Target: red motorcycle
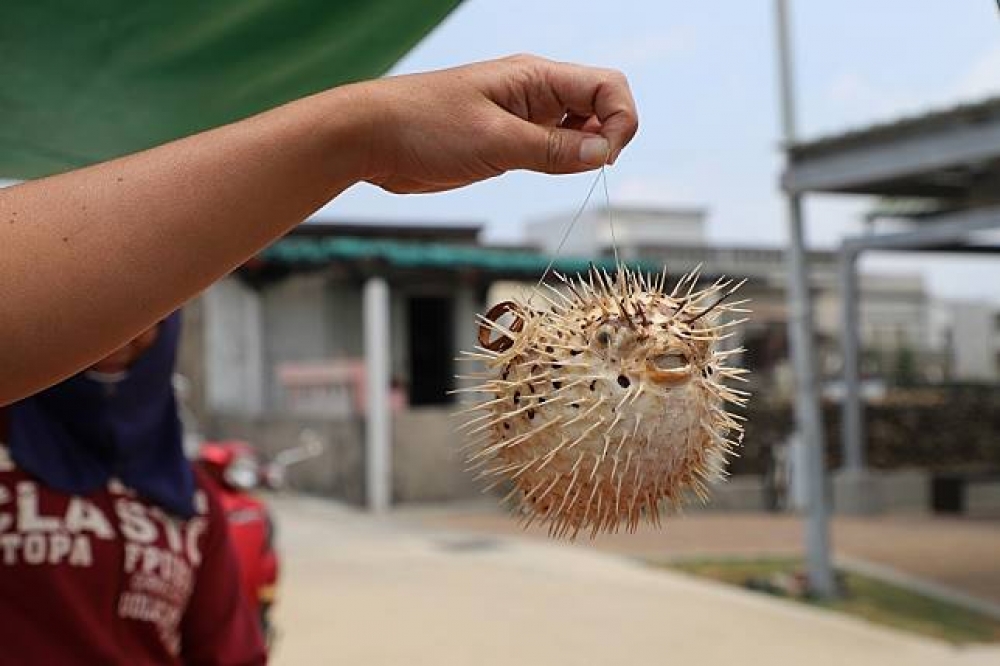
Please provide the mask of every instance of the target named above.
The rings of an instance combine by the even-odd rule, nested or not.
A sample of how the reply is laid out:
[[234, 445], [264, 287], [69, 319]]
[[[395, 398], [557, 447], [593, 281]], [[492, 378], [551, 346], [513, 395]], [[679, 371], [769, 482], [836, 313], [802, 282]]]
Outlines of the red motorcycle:
[[267, 462], [263, 461], [249, 443], [240, 440], [205, 442], [200, 447], [196, 462], [216, 484], [220, 500], [228, 518], [230, 531], [241, 570], [242, 585], [248, 602], [256, 609], [267, 644], [273, 644], [274, 630], [270, 617], [270, 611], [275, 601], [279, 572], [278, 556], [275, 547], [275, 528], [273, 518], [264, 500], [252, 491], [260, 489], [278, 490], [284, 485], [285, 471], [289, 466], [319, 456], [323, 450], [322, 440], [314, 433], [305, 430], [300, 437], [300, 445], [280, 452]]

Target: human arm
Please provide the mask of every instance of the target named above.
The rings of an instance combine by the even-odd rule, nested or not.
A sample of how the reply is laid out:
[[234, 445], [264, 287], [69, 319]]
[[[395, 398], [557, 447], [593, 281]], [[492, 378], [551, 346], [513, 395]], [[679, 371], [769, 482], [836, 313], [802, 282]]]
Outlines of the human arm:
[[[398, 193], [446, 190], [520, 168], [559, 174], [587, 170], [615, 157], [637, 130], [636, 112], [625, 78], [614, 72], [521, 56], [426, 74], [396, 77], [335, 88], [236, 123], [109, 162], [0, 190], [0, 304], [0, 405], [17, 400], [78, 371], [127, 341], [250, 257], [351, 185], [364, 180]], [[583, 141], [600, 135], [608, 144]]]

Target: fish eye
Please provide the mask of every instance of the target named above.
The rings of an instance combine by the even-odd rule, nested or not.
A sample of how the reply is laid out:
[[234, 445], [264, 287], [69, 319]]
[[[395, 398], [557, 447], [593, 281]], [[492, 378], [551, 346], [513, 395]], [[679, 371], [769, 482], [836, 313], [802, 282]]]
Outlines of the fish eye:
[[597, 344], [602, 347], [606, 347], [610, 345], [612, 340], [612, 336], [607, 326], [600, 328], [595, 337]]

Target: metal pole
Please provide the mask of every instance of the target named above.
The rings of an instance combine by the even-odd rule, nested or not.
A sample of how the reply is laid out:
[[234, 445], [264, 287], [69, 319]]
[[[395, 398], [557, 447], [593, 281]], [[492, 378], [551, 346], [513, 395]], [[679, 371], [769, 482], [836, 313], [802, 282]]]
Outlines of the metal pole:
[[389, 509], [391, 498], [391, 415], [389, 394], [390, 370], [389, 320], [390, 316], [389, 293], [386, 281], [380, 277], [370, 277], [364, 285], [363, 293], [364, 346], [366, 377], [366, 454], [365, 461], [367, 506], [372, 512], [380, 513]]
[[842, 434], [843, 442], [844, 468], [849, 473], [860, 474], [866, 465], [864, 444], [863, 406], [860, 387], [860, 367], [859, 294], [857, 272], [857, 252], [845, 243], [841, 248], [839, 260], [841, 302], [842, 308], [842, 332], [841, 336], [844, 386]]
[[[801, 198], [790, 192], [787, 196], [789, 228], [788, 273], [789, 330], [796, 381], [796, 396], [795, 409], [797, 428], [803, 443], [807, 468], [808, 488], [808, 511], [806, 529], [806, 548], [808, 576], [811, 590], [821, 596], [831, 596], [835, 593], [830, 554], [829, 525], [829, 511], [825, 488], [824, 440], [819, 402], [812, 320], [812, 306], [803, 230]], [[775, 10], [783, 136], [786, 145], [793, 144], [796, 135], [793, 81], [785, 0], [775, 0]]]

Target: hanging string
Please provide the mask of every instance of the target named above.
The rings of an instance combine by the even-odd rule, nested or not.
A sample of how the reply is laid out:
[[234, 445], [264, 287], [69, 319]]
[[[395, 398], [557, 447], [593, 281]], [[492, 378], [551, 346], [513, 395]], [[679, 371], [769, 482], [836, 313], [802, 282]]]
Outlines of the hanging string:
[[614, 227], [613, 210], [611, 205], [609, 191], [607, 175], [603, 165], [601, 168], [601, 175], [603, 182], [606, 204], [606, 208], [608, 215], [608, 221], [612, 242], [616, 269], [620, 271], [622, 267], [619, 255], [619, 249]]
[[566, 226], [559, 242], [550, 260], [528, 298], [526, 304], [530, 305], [532, 299], [539, 289], [550, 272], [569, 236], [578, 221], [584, 212], [592, 196], [594, 191], [604, 175], [605, 170], [603, 165], [592, 182], [582, 203], [574, 215]]

